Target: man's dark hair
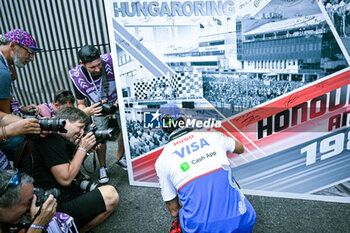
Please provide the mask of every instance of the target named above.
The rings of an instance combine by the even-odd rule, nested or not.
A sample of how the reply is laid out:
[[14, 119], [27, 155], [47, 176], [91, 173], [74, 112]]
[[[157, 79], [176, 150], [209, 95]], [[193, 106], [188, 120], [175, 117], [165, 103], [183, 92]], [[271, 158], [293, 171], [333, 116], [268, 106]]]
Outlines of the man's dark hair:
[[55, 93], [54, 99], [54, 103], [58, 103], [59, 105], [63, 105], [68, 103], [70, 104], [74, 104], [75, 100], [75, 98], [72, 92], [68, 90], [62, 89]]
[[86, 113], [81, 110], [77, 108], [71, 107], [61, 107], [63, 108], [59, 108], [56, 113], [56, 117], [60, 118], [64, 118], [68, 120], [73, 123], [78, 121], [87, 125], [90, 123], [90, 118]]
[[[1, 195], [0, 200], [0, 206], [3, 207], [10, 207], [14, 205], [19, 202], [20, 198], [20, 187], [22, 187], [26, 184], [31, 184], [34, 182], [33, 178], [28, 175], [24, 173], [20, 173], [21, 180], [20, 184], [16, 187], [10, 187]], [[0, 170], [0, 187], [4, 187], [11, 179], [16, 173], [18, 171], [12, 170]]]
[[[165, 126], [167, 127], [163, 126], [162, 125], [162, 129], [165, 133], [170, 134], [177, 129], [180, 128], [185, 125], [185, 118], [184, 120], [183, 116], [179, 117], [178, 119], [174, 121], [173, 117], [169, 115], [165, 115], [164, 117], [163, 115], [162, 122], [168, 125]], [[184, 123], [179, 123], [182, 122]]]
[[78, 52], [79, 59], [85, 64], [89, 62], [91, 62], [99, 58], [100, 58], [100, 53], [98, 49], [94, 46], [90, 45], [84, 45]]

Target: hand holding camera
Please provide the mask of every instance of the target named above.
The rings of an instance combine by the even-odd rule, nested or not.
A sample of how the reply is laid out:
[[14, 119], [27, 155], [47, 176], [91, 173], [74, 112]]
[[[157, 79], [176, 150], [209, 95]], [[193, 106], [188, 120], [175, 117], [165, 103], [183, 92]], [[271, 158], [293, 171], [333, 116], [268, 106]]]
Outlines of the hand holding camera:
[[113, 138], [113, 133], [114, 129], [113, 128], [109, 128], [104, 130], [98, 130], [95, 124], [89, 124], [85, 129], [85, 134], [91, 133], [92, 131], [96, 138], [96, 144], [101, 143], [103, 143], [107, 141], [107, 140], [111, 140], [112, 136]]
[[[42, 118], [44, 119], [39, 119], [38, 122], [40, 126], [41, 130], [46, 131], [56, 131], [64, 133], [68, 132], [64, 129], [64, 127], [66, 122], [65, 120], [67, 119], [55, 118]], [[37, 116], [34, 108], [30, 109], [29, 109], [27, 114], [22, 117], [25, 119], [37, 119]]]
[[[41, 189], [35, 189], [34, 192], [33, 200], [32, 201], [30, 210], [32, 220], [37, 215], [33, 223], [37, 225], [44, 226], [51, 220], [54, 215], [55, 215], [57, 206], [57, 202], [54, 195], [59, 195], [59, 190], [55, 189], [47, 190], [46, 192]], [[38, 212], [40, 208], [41, 205], [41, 208], [40, 213], [38, 213]]]
[[20, 111], [24, 114], [29, 114], [30, 111], [34, 111], [35, 115], [40, 115], [41, 113], [41, 109], [35, 105], [33, 104], [26, 106], [21, 108]]
[[82, 137], [80, 141], [79, 146], [80, 147], [88, 151], [90, 151], [96, 144], [96, 138], [93, 132], [90, 132], [88, 133]]
[[102, 107], [100, 102], [98, 102], [84, 109], [84, 111], [87, 115], [92, 116], [101, 116], [102, 114], [103, 107]]
[[7, 125], [6, 128], [7, 135], [8, 137], [12, 137], [25, 134], [39, 134], [41, 130], [40, 126], [37, 119], [23, 119], [19, 120]]

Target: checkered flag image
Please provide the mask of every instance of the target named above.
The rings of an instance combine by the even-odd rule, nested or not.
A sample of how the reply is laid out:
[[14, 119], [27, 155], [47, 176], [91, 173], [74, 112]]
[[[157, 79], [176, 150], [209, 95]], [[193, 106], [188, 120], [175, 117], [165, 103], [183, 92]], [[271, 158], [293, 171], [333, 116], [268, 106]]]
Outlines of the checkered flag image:
[[174, 76], [165, 76], [153, 78], [150, 80], [145, 79], [134, 83], [135, 97], [139, 100], [167, 99], [182, 98], [199, 98], [203, 97], [203, 84], [202, 73], [197, 70], [193, 70], [175, 74]]

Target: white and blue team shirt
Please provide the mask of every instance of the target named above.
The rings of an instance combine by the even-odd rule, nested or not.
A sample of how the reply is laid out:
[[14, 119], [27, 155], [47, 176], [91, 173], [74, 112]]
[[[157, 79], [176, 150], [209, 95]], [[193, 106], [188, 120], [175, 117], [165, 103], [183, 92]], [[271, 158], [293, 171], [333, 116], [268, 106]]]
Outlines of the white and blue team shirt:
[[173, 199], [178, 195], [179, 199], [183, 206], [180, 210], [179, 214], [180, 224], [183, 232], [208, 232], [212, 233], [219, 232], [252, 232], [256, 217], [255, 211], [252, 206], [239, 189], [232, 177], [232, 171], [230, 167], [226, 152], [233, 152], [235, 148], [235, 140], [217, 132], [191, 132], [169, 142], [157, 160], [155, 166], [161, 189], [161, 193], [164, 201], [169, 201]]

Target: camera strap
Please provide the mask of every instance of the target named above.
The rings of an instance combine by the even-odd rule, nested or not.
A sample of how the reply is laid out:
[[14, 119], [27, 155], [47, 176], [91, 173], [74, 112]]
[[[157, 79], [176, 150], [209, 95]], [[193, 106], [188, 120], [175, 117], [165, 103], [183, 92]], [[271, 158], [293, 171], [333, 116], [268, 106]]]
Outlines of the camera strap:
[[106, 67], [102, 66], [101, 74], [102, 80], [102, 84], [104, 92], [105, 92], [108, 100], [109, 97], [109, 85], [107, 79], [105, 68]]
[[[82, 161], [82, 166], [87, 173], [91, 174], [95, 172], [96, 170], [97, 165], [96, 158], [96, 152], [92, 152], [94, 153], [93, 158], [93, 171], [89, 171], [85, 166], [85, 162], [88, 156], [85, 156], [83, 162]], [[79, 144], [81, 139], [79, 139], [78, 144], [75, 148], [71, 156], [71, 158], [73, 158], [75, 154], [76, 153], [79, 146]], [[91, 154], [90, 152], [89, 154]]]
[[96, 156], [96, 152], [92, 152], [94, 153], [93, 158], [93, 171], [89, 171], [85, 166], [85, 161], [87, 157], [85, 157], [83, 162], [82, 165], [84, 169], [87, 173], [92, 174], [96, 171], [97, 165]]
[[21, 150], [17, 150], [20, 151], [19, 155], [15, 157], [15, 168], [20, 168], [26, 155], [28, 155], [30, 156], [31, 164], [31, 174], [30, 174], [33, 178], [34, 166], [34, 161], [32, 151], [29, 140], [25, 136], [23, 144], [21, 146]]

